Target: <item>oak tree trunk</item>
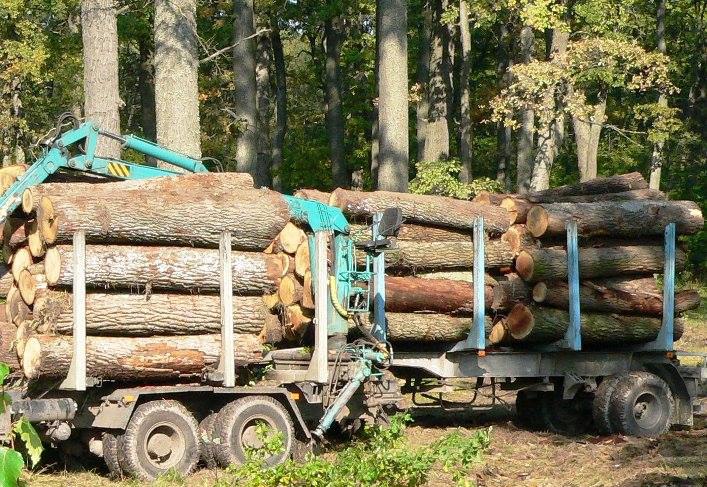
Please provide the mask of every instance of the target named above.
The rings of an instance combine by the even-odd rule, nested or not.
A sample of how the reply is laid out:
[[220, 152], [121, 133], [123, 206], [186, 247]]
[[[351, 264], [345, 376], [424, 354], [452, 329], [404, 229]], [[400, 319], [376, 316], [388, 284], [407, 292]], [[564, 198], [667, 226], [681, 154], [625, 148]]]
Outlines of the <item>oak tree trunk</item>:
[[257, 93], [256, 104], [258, 116], [257, 123], [257, 142], [258, 146], [257, 159], [257, 175], [255, 182], [257, 187], [271, 187], [271, 132], [270, 128], [271, 108], [271, 93], [270, 68], [272, 60], [270, 38], [267, 33], [257, 37], [256, 46], [256, 89]]
[[430, 53], [432, 22], [432, 13], [429, 1], [424, 3], [422, 14], [422, 27], [419, 31], [419, 53], [417, 73], [417, 85], [419, 92], [419, 99], [416, 106], [416, 125], [417, 161], [424, 161], [425, 153], [426, 130], [430, 104], [429, 100], [430, 62], [431, 51]]
[[581, 181], [588, 181], [597, 177], [597, 163], [598, 149], [602, 127], [605, 120], [605, 114], [607, 103], [605, 94], [600, 94], [598, 103], [593, 106], [589, 114], [585, 115], [574, 115], [572, 119], [575, 136], [578, 164]]
[[282, 179], [280, 173], [283, 162], [283, 154], [285, 139], [287, 128], [287, 94], [286, 69], [283, 46], [277, 18], [274, 15], [271, 19], [271, 26], [272, 32], [271, 37], [275, 75], [275, 87], [276, 91], [275, 100], [275, 128], [272, 147], [272, 160], [271, 164], [272, 186], [275, 191], [282, 191]]
[[234, 0], [234, 33], [233, 68], [235, 81], [234, 96], [235, 103], [234, 112], [235, 121], [239, 124], [239, 132], [236, 142], [236, 162], [238, 171], [250, 173], [258, 181], [257, 152], [257, 106], [256, 102], [257, 90], [255, 69], [256, 71], [254, 28], [254, 19], [253, 0]]
[[[664, 162], [664, 142], [663, 140], [654, 143], [653, 151], [651, 160], [650, 181], [650, 188], [658, 190], [660, 188], [661, 172], [662, 166]], [[658, 0], [658, 5], [656, 19], [656, 26], [657, 48], [658, 52], [666, 55], [665, 25], [666, 0]], [[668, 105], [667, 95], [661, 93], [658, 100], [659, 107], [666, 109]]]
[[[535, 125], [535, 112], [531, 109], [527, 108], [521, 111], [521, 125], [518, 136], [517, 153], [517, 192], [521, 194], [528, 193], [531, 189], [531, 182], [533, 175], [533, 153]], [[522, 63], [527, 64], [531, 62], [533, 58], [534, 48], [534, 34], [532, 26], [525, 25], [521, 30], [519, 39], [520, 59]]]
[[471, 96], [470, 80], [471, 70], [471, 35], [469, 21], [469, 8], [466, 0], [460, 0], [459, 5], [459, 18], [461, 49], [461, 63], [459, 84], [460, 96], [460, 152], [461, 170], [459, 176], [461, 182], [469, 183], [473, 180], [472, 161], [472, 137]]
[[[351, 183], [349, 170], [346, 163], [344, 139], [344, 123], [341, 90], [340, 70], [339, 66], [340, 60], [341, 37], [342, 21], [338, 14], [331, 14], [325, 20], [324, 28], [325, 60], [325, 98], [326, 108], [325, 117], [332, 169], [332, 183], [338, 187], [349, 187]], [[331, 2], [327, 2], [328, 8], [333, 9]]]

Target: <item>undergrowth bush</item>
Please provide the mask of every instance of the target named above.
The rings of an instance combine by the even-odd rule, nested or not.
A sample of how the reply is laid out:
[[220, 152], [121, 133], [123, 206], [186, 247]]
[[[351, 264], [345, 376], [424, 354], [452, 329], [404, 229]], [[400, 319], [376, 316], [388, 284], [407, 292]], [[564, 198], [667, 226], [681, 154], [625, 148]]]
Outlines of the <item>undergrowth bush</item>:
[[459, 199], [471, 199], [481, 191], [500, 192], [502, 188], [500, 182], [486, 178], [478, 178], [469, 183], [463, 183], [459, 181], [459, 174], [461, 170], [461, 162], [455, 159], [442, 161], [423, 161], [416, 163], [416, 176], [410, 183], [410, 192], [417, 194], [426, 194], [448, 196]]
[[[408, 414], [395, 416], [388, 427], [368, 426], [361, 437], [330, 459], [309, 454], [305, 462], [300, 464], [290, 461], [268, 470], [265, 466], [262, 453], [252, 457], [246, 464], [229, 468], [226, 476], [219, 481], [216, 487], [243, 485], [258, 487], [310, 487], [327, 486], [338, 487], [361, 486], [394, 487], [414, 487], [425, 483], [432, 468], [437, 466], [448, 473], [458, 485], [474, 485], [467, 477], [470, 469], [490, 443], [490, 430], [481, 430], [469, 435], [456, 431], [425, 447], [411, 447], [404, 438], [405, 429], [411, 418]], [[277, 452], [278, 442], [274, 439], [263, 442], [265, 450], [272, 454]]]

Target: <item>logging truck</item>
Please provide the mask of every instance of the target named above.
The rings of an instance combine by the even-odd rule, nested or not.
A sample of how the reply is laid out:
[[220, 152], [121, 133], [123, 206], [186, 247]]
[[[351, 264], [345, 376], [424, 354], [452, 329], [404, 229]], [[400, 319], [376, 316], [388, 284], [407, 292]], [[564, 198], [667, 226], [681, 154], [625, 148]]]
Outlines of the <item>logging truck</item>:
[[[464, 406], [473, 407], [480, 389], [517, 391], [516, 409], [520, 423], [569, 435], [585, 433], [592, 422], [600, 432], [652, 437], [666, 432], [671, 426], [691, 426], [707, 373], [706, 356], [697, 357], [701, 365], [684, 366], [673, 346], [675, 275], [675, 225], [666, 226], [662, 324], [655, 340], [638, 345], [583, 346], [579, 294], [577, 225], [567, 224], [567, 289], [570, 311], [563, 338], [550, 344], [490, 346], [486, 320], [484, 279], [473, 279], [473, 318], [468, 319], [468, 334], [463, 340], [421, 346], [390, 345], [386, 315], [386, 253], [396, 251], [391, 239], [401, 230], [401, 209], [393, 207], [375, 213], [369, 239], [353, 241], [350, 226], [340, 209], [312, 200], [285, 196], [291, 218], [307, 228], [314, 305], [313, 346], [272, 350], [257, 363], [241, 366], [233, 322], [234, 292], [231, 232], [225, 231], [219, 235], [218, 285], [221, 326], [215, 365], [200, 375], [157, 381], [138, 375], [127, 381], [93, 376], [86, 363], [86, 233], [80, 229], [74, 232], [71, 253], [72, 349], [68, 374], [55, 384], [34, 384], [21, 393], [11, 392], [12, 403], [1, 415], [3, 435], [9, 435], [10, 422], [21, 414], [37, 425], [47, 445], [81, 440], [93, 454], [103, 458], [111, 474], [150, 480], [172, 469], [186, 475], [199, 465], [224, 466], [246, 462], [250, 451], [263, 446], [262, 429], [282, 435], [282, 449], [266, 458], [269, 465], [300, 458], [334, 426], [350, 429], [367, 422], [382, 422], [405, 406], [405, 396], [442, 407], [461, 405], [444, 397], [455, 384], [464, 383], [471, 399]], [[174, 175], [171, 171], [124, 161], [104, 160], [94, 154], [99, 135], [117, 138], [127, 148], [191, 172], [207, 171], [201, 162], [135, 137], [102, 133], [90, 123], [76, 124], [65, 131], [63, 120], [43, 154], [0, 199], [0, 216], [3, 220], [32, 195], [32, 188], [59, 170], [81, 171], [118, 179], [143, 179]], [[473, 276], [485, 275], [484, 219], [478, 216], [467, 224], [473, 228]], [[164, 360], [179, 360], [179, 348], [164, 352]], [[446, 217], [463, 218], [457, 212]]]

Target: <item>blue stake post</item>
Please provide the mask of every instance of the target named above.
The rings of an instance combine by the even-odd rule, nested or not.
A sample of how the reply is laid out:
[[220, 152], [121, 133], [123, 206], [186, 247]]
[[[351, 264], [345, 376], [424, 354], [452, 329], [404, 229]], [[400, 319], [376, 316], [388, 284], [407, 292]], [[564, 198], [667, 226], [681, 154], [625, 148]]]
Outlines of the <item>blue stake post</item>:
[[[385, 261], [384, 252], [379, 252], [373, 259], [373, 284], [374, 292], [373, 309], [374, 325], [372, 333], [375, 338], [383, 342], [387, 341], [387, 327], [385, 311]], [[382, 216], [382, 212], [378, 212], [373, 215], [372, 234], [372, 240], [375, 241], [381, 238], [379, 234]]]
[[474, 221], [473, 230], [473, 242], [474, 250], [473, 273], [474, 310], [472, 327], [467, 338], [467, 348], [481, 350], [485, 350], [485, 267], [484, 222], [483, 217], [476, 217]]
[[663, 283], [663, 308], [662, 325], [658, 335], [655, 341], [656, 349], [667, 351], [672, 351], [674, 346], [674, 313], [675, 291], [675, 269], [676, 247], [676, 228], [675, 223], [669, 223], [665, 229], [665, 255]]
[[569, 302], [570, 320], [568, 328], [565, 335], [566, 346], [572, 350], [577, 351], [582, 349], [581, 336], [580, 299], [579, 284], [578, 239], [577, 222], [573, 220], [566, 224], [567, 240], [567, 256], [569, 295]]

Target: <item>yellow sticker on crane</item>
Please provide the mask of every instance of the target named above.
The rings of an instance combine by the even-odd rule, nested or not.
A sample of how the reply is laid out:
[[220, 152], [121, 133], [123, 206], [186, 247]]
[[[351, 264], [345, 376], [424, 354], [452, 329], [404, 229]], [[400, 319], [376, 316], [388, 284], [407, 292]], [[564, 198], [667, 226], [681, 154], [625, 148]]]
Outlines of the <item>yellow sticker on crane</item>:
[[130, 166], [116, 162], [108, 162], [107, 167], [107, 171], [112, 175], [117, 177], [126, 178], [130, 177]]

